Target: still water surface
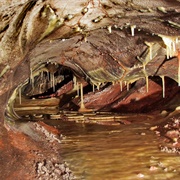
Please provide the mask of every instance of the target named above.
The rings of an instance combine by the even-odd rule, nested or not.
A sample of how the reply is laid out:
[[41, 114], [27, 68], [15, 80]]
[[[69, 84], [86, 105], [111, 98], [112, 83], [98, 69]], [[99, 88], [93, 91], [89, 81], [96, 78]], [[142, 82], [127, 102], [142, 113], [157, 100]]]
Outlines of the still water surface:
[[151, 131], [148, 129], [152, 126], [146, 122], [133, 123], [128, 125], [110, 126], [90, 124], [78, 124], [71, 122], [51, 121], [50, 125], [56, 125], [64, 136], [62, 143], [62, 150], [61, 154], [64, 159], [75, 176], [77, 180], [134, 180], [138, 179], [159, 180], [180, 180], [180, 156], [173, 154], [169, 154], [159, 151], [158, 146], [158, 137]]

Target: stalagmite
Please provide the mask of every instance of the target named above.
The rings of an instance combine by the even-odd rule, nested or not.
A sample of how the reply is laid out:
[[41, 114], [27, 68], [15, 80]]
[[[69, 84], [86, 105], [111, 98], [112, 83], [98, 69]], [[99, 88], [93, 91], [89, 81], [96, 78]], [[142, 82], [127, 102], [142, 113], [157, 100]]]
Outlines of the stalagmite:
[[131, 27], [131, 35], [134, 36], [134, 31], [136, 27], [136, 25], [131, 25], [130, 29]]
[[163, 98], [165, 98], [165, 80], [164, 76], [160, 76], [162, 80], [163, 93]]

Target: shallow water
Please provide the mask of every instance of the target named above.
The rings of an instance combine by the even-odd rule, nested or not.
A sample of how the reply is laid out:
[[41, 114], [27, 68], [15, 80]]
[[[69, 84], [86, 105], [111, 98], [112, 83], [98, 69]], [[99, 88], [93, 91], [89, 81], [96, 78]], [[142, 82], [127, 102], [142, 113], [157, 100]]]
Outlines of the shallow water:
[[71, 122], [64, 122], [53, 120], [48, 124], [56, 125], [63, 135], [61, 156], [62, 156], [75, 176], [79, 180], [134, 180], [138, 179], [161, 180], [180, 180], [180, 156], [173, 154], [169, 154], [159, 151], [158, 146], [158, 138], [153, 132], [149, 130], [150, 124], [146, 122], [133, 123], [128, 125], [112, 126], [107, 126], [92, 124], [78, 124]]

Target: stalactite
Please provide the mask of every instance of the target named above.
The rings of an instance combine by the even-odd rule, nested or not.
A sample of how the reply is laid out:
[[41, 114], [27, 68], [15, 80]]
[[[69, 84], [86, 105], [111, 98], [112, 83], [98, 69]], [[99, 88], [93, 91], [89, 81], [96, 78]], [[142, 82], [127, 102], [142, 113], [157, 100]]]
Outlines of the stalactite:
[[50, 72], [50, 87], [52, 87], [52, 74]]
[[52, 74], [52, 80], [53, 92], [55, 92], [55, 77], [53, 72]]
[[153, 58], [152, 52], [152, 48], [154, 43], [150, 42], [147, 42], [146, 40], [145, 44], [149, 47], [149, 59], [152, 60]]
[[136, 27], [136, 25], [132, 25], [130, 26], [131, 30], [131, 35], [134, 36], [134, 34], [135, 36], [134, 31]]
[[32, 84], [33, 75], [32, 74], [32, 68], [30, 68], [30, 83]]
[[32, 86], [33, 91], [34, 89], [34, 80], [33, 71], [31, 67], [30, 69], [30, 82]]
[[79, 98], [79, 85], [78, 81], [76, 86], [77, 90], [77, 95]]
[[145, 76], [146, 86], [146, 92], [150, 91], [149, 90], [149, 81], [147, 73], [145, 68], [145, 64], [143, 64], [143, 72]]
[[171, 58], [171, 57], [175, 56], [176, 52], [176, 43], [178, 43], [178, 37], [174, 36], [171, 36], [159, 35], [162, 39], [164, 43], [166, 46], [166, 53], [167, 59]]
[[57, 77], [56, 79], [54, 74], [54, 76], [54, 85], [56, 86], [58, 82], [58, 81]]
[[146, 86], [146, 91], [148, 94], [149, 90], [149, 80], [147, 75], [145, 76]]
[[123, 88], [122, 81], [120, 81], [120, 89], [122, 92]]
[[95, 91], [95, 87], [94, 82], [92, 86], [93, 90], [93, 94]]
[[[143, 68], [142, 72], [144, 73], [146, 84], [146, 92], [150, 91], [149, 90], [149, 82], [148, 75], [146, 71], [146, 64], [149, 62], [145, 62], [142, 58], [138, 57], [137, 58], [142, 64]], [[152, 52], [151, 51], [151, 53], [152, 53]]]
[[81, 94], [80, 92], [81, 98], [81, 102], [80, 107], [81, 111], [83, 109], [85, 109], [84, 101], [83, 96], [83, 86], [81, 82], [80, 86]]
[[162, 84], [163, 92], [163, 98], [165, 98], [165, 77], [164, 76], [160, 76], [162, 80]]
[[77, 80], [76, 76], [73, 76], [73, 83], [74, 89], [77, 89]]
[[42, 70], [41, 75], [41, 79], [43, 79], [44, 73]]
[[97, 89], [100, 90], [100, 85], [101, 85], [100, 81], [97, 85]]
[[19, 87], [19, 104], [23, 103], [22, 102], [22, 96], [21, 87]]
[[54, 73], [50, 73], [50, 85], [53, 89], [53, 93], [55, 90], [55, 82]]
[[129, 91], [129, 82], [127, 82], [127, 91]]
[[180, 86], [180, 49], [178, 52], [177, 60], [178, 58], [178, 86]]
[[109, 33], [112, 33], [112, 26], [108, 26], [107, 28]]
[[50, 72], [47, 72], [47, 80], [50, 81]]
[[39, 92], [42, 93], [42, 90], [43, 84], [42, 82], [39, 86]]

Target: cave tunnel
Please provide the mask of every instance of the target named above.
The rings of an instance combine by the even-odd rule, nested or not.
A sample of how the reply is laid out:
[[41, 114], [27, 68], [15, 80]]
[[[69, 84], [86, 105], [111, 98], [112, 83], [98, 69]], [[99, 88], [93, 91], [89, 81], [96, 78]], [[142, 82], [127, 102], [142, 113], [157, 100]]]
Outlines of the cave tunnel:
[[[134, 130], [143, 127], [160, 137], [158, 147], [160, 151], [172, 153], [177, 155], [176, 163], [180, 162], [179, 156], [180, 152], [180, 87], [180, 0], [149, 1], [131, 0], [86, 0], [68, 1], [56, 0], [10, 0], [6, 2], [0, 0], [0, 85], [0, 120], [1, 124], [0, 155], [0, 162], [10, 162], [0, 166], [0, 170], [3, 179], [21, 179], [22, 175], [26, 179], [76, 179], [71, 171], [61, 158], [61, 146], [62, 132], [74, 126], [77, 132], [85, 136], [83, 128], [79, 130], [79, 125], [85, 126], [86, 132], [90, 137], [89, 132], [97, 133], [96, 129], [104, 128], [110, 132], [123, 132], [129, 136], [134, 136], [127, 133], [124, 127], [132, 126], [132, 132], [139, 134]], [[107, 179], [146, 178], [144, 174], [137, 171], [133, 177], [126, 175], [118, 178], [110, 173]], [[106, 179], [103, 175], [90, 176], [85, 174], [77, 179]], [[175, 170], [170, 169], [172, 179], [177, 179], [180, 172], [178, 164]], [[167, 168], [164, 166], [151, 164], [149, 170], [150, 172]], [[171, 175], [164, 176], [161, 174], [153, 175], [149, 172], [147, 179], [166, 178]], [[11, 162], [20, 167], [8, 170]], [[139, 135], [146, 135], [150, 132], [143, 132]], [[138, 121], [145, 120], [138, 126]], [[30, 167], [27, 172], [25, 166]], [[117, 135], [112, 137], [116, 139]], [[60, 126], [65, 129], [58, 128]]]

